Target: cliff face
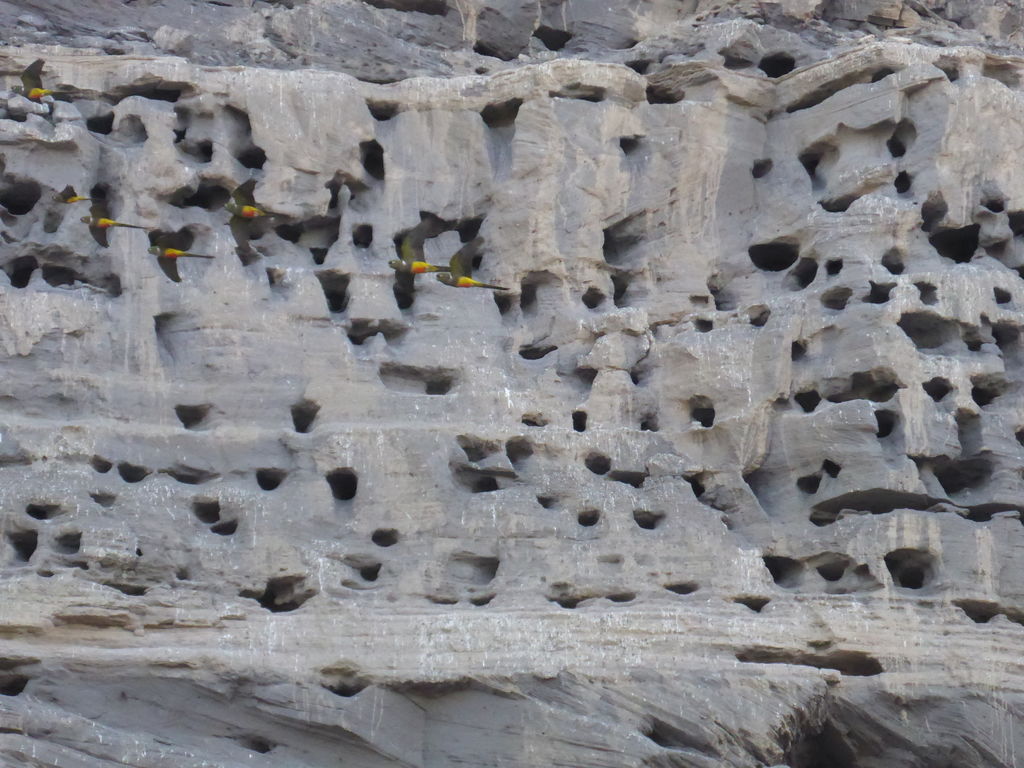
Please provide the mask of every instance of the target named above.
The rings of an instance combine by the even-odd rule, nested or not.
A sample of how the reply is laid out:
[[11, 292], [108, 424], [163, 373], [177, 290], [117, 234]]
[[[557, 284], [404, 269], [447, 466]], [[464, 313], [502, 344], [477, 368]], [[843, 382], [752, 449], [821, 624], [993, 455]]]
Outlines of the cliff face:
[[[1013, 766], [1024, 748], [1016, 723], [1022, 712], [1024, 391], [1024, 177], [1016, 162], [1024, 142], [1024, 60], [1003, 54], [1020, 39], [1019, 8], [1005, 4], [920, 2], [642, 3], [628, 13], [601, 5], [382, 0], [363, 3], [18, 4], [0, 61], [9, 88], [29, 61], [46, 58], [45, 81], [68, 99], [40, 106], [8, 92], [0, 102], [0, 566], [0, 764], [15, 766], [776, 766]], [[475, 275], [509, 290], [452, 289], [424, 274], [409, 292], [388, 269], [396, 237], [426, 213], [443, 218], [445, 231], [425, 244], [437, 264], [479, 233], [487, 242]], [[181, 263], [179, 284], [159, 270], [144, 230], [113, 230], [102, 248], [80, 220], [90, 206], [52, 200], [66, 185], [105, 198], [113, 215], [215, 259]], [[238, 251], [223, 203], [246, 178], [273, 219], [255, 224], [251, 251]]]

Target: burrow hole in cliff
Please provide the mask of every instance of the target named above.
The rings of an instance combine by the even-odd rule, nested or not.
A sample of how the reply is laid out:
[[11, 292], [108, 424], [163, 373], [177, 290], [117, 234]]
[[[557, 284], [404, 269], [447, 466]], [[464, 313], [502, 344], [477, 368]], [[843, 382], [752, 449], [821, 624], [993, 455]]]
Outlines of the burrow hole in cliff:
[[896, 126], [892, 134], [886, 143], [888, 151], [893, 158], [903, 157], [916, 138], [917, 134], [914, 124], [909, 120], [905, 120], [900, 121]]
[[754, 179], [762, 178], [768, 174], [773, 168], [773, 161], [770, 159], [759, 159], [752, 164], [751, 173]]
[[198, 404], [196, 405], [179, 405], [175, 406], [174, 410], [177, 417], [183, 426], [187, 429], [199, 429], [203, 424], [210, 412], [212, 404]]
[[320, 404], [307, 398], [292, 405], [290, 409], [294, 430], [299, 433], [309, 433], [312, 429], [315, 420], [321, 408]]
[[594, 527], [600, 520], [600, 511], [595, 509], [587, 509], [580, 511], [577, 515], [577, 521], [580, 526], [587, 527]]
[[611, 462], [610, 458], [603, 454], [596, 452], [592, 452], [585, 457], [584, 464], [588, 470], [597, 475], [605, 475], [611, 470]]
[[113, 111], [102, 111], [86, 119], [86, 127], [90, 132], [102, 135], [109, 135], [113, 129], [114, 115]]
[[253, 590], [243, 590], [238, 594], [242, 597], [256, 599], [262, 607], [272, 612], [288, 612], [298, 609], [305, 602], [316, 594], [316, 590], [306, 585], [304, 576], [285, 576], [269, 579], [264, 590], [260, 592]]
[[864, 303], [881, 304], [886, 303], [890, 300], [892, 291], [895, 287], [897, 283], [876, 283], [873, 281], [869, 281], [869, 291], [863, 298]]
[[920, 589], [930, 584], [934, 577], [935, 557], [930, 553], [921, 549], [897, 549], [885, 555], [884, 561], [895, 585], [899, 587], [910, 589]]
[[692, 421], [696, 422], [705, 428], [710, 428], [714, 424], [716, 413], [711, 400], [707, 397], [698, 395], [690, 398], [689, 402], [690, 416]]
[[169, 199], [170, 204], [178, 208], [197, 207], [207, 210], [219, 210], [230, 198], [230, 192], [223, 186], [205, 181], [201, 181], [194, 190], [189, 187], [183, 187], [177, 190]]
[[649, 530], [654, 530], [662, 523], [665, 518], [664, 512], [639, 509], [633, 511], [633, 518], [636, 525], [642, 529]]
[[814, 280], [818, 272], [818, 263], [813, 259], [805, 257], [799, 259], [794, 267], [787, 275], [784, 284], [787, 289], [794, 291], [798, 291], [808, 287]]
[[273, 750], [276, 744], [260, 736], [254, 735], [239, 736], [235, 738], [239, 745], [253, 752], [264, 754]]
[[963, 459], [939, 459], [932, 465], [932, 470], [943, 490], [948, 495], [954, 495], [967, 490], [982, 487], [988, 483], [993, 471], [992, 464], [988, 459], [980, 457]]
[[2, 673], [0, 676], [0, 695], [11, 697], [20, 695], [25, 689], [31, 678], [24, 675], [9, 673]]
[[528, 360], [536, 360], [541, 359], [552, 352], [558, 350], [557, 346], [548, 344], [544, 345], [524, 345], [520, 346], [518, 353], [521, 358]]
[[456, 441], [469, 462], [477, 463], [485, 459], [489, 456], [497, 452], [500, 444], [496, 441], [489, 440], [471, 435], [462, 434], [456, 437]]
[[993, 287], [993, 295], [994, 299], [997, 304], [1006, 304], [1012, 302], [1012, 296], [1010, 292], [1000, 287]]
[[227, 106], [224, 114], [233, 127], [232, 145], [234, 156], [242, 166], [254, 170], [262, 169], [267, 158], [264, 150], [253, 142], [251, 123], [248, 113], [240, 109], [231, 106]]
[[940, 192], [929, 195], [926, 201], [922, 204], [921, 213], [922, 222], [921, 227], [924, 232], [931, 232], [938, 223], [944, 219], [948, 212], [948, 206]]
[[942, 229], [929, 236], [929, 242], [942, 257], [949, 259], [956, 263], [966, 263], [971, 261], [979, 245], [979, 237], [980, 225], [973, 224], [965, 227], [954, 229]]
[[821, 395], [816, 390], [807, 390], [795, 394], [794, 399], [804, 412], [808, 413], [813, 412], [820, 403], [822, 399]]
[[732, 597], [731, 602], [743, 605], [755, 613], [760, 613], [765, 606], [770, 603], [770, 599], [765, 597], [753, 596], [745, 596]]
[[699, 590], [699, 584], [691, 581], [685, 582], [676, 582], [663, 585], [666, 590], [680, 595], [686, 595], [691, 594]]
[[591, 285], [583, 295], [581, 300], [588, 309], [597, 309], [606, 299], [606, 295], [599, 289]]
[[851, 400], [864, 399], [876, 402], [885, 402], [891, 399], [897, 391], [905, 386], [891, 369], [885, 368], [880, 368], [867, 371], [860, 371], [852, 374], [849, 383], [845, 389], [828, 396], [826, 400], [836, 403], [846, 402]]
[[91, 492], [89, 495], [95, 503], [104, 508], [111, 508], [116, 501], [117, 496], [111, 493], [97, 492]]
[[38, 543], [38, 535], [36, 531], [32, 530], [26, 531], [18, 531], [8, 532], [6, 535], [8, 542], [14, 551], [16, 561], [26, 563], [28, 562], [36, 550]]
[[366, 224], [360, 224], [353, 227], [352, 232], [352, 241], [354, 246], [362, 248], [369, 248], [373, 241], [373, 229], [372, 225]]
[[[877, 659], [861, 651], [842, 651], [836, 650], [825, 653], [814, 653], [785, 649], [755, 646], [738, 651], [735, 655], [737, 660], [744, 663], [800, 665], [821, 669], [835, 670], [846, 676], [873, 676], [882, 674], [885, 670]], [[838, 762], [813, 762], [800, 768], [817, 768], [822, 765], [831, 768], [856, 768], [856, 764], [848, 766]], [[797, 767], [798, 761], [792, 760], [792, 765]]]
[[802, 581], [805, 567], [800, 561], [788, 557], [773, 555], [767, 555], [763, 557], [763, 561], [773, 580], [778, 585], [786, 588], [795, 587]]
[[619, 470], [613, 470], [608, 475], [609, 479], [637, 488], [641, 488], [648, 477], [649, 473], [645, 471]]
[[938, 402], [945, 398], [951, 392], [953, 388], [949, 380], [941, 377], [935, 377], [922, 383], [922, 387], [933, 401]]
[[889, 249], [883, 256], [881, 260], [882, 266], [892, 274], [897, 275], [902, 274], [905, 269], [904, 261], [900, 252], [896, 249]]
[[399, 534], [397, 530], [392, 528], [380, 528], [373, 531], [371, 537], [371, 541], [376, 545], [384, 548], [393, 546], [399, 542]]
[[786, 764], [794, 768], [858, 768], [861, 764], [857, 754], [848, 743], [840, 731], [830, 722], [826, 722], [821, 728], [812, 732], [802, 734], [789, 749], [786, 756]]
[[285, 479], [288, 473], [284, 470], [273, 468], [263, 468], [256, 471], [255, 476], [258, 486], [265, 491], [272, 491], [277, 489]]
[[606, 88], [599, 86], [586, 84], [579, 82], [572, 82], [556, 90], [549, 90], [548, 95], [552, 98], [560, 98], [573, 99], [597, 103], [604, 100], [606, 93]]
[[325, 476], [333, 497], [337, 500], [342, 501], [348, 501], [353, 499], [356, 495], [358, 487], [358, 477], [355, 471], [350, 468], [340, 468], [331, 471]]
[[369, 680], [349, 669], [338, 671], [324, 669], [326, 679], [321, 685], [325, 689], [335, 695], [346, 698], [352, 698], [369, 686]]
[[59, 554], [76, 554], [80, 551], [82, 535], [80, 532], [67, 532], [56, 537], [54, 541], [54, 549]]
[[381, 365], [378, 370], [379, 377], [386, 388], [399, 392], [412, 394], [445, 395], [449, 393], [455, 384], [455, 372], [446, 369], [432, 368], [423, 368], [388, 362]]
[[27, 505], [25, 509], [26, 514], [30, 517], [37, 520], [50, 520], [62, 514], [64, 510], [59, 504], [32, 503]]
[[153, 471], [145, 467], [127, 462], [119, 462], [117, 466], [118, 473], [125, 482], [134, 483], [140, 482]]
[[572, 413], [572, 423], [574, 431], [579, 432], [586, 432], [588, 415], [585, 411], [577, 410]]
[[348, 292], [350, 281], [349, 275], [333, 270], [322, 270], [315, 273], [321, 285], [329, 311], [332, 314], [344, 312], [348, 304]]
[[770, 242], [752, 245], [747, 251], [752, 262], [757, 268], [767, 271], [779, 272], [788, 269], [797, 261], [799, 254], [799, 249], [797, 244], [791, 241], [783, 240], [778, 240]]
[[531, 443], [526, 437], [514, 437], [507, 441], [505, 447], [506, 456], [515, 468], [519, 469], [521, 464], [531, 457], [535, 451]]
[[984, 408], [1010, 389], [1010, 383], [998, 374], [975, 375], [971, 379], [972, 386], [971, 395], [974, 402]]
[[762, 57], [758, 64], [758, 68], [762, 71], [770, 78], [777, 78], [789, 73], [795, 68], [796, 64], [794, 57], [788, 53], [784, 52], [776, 52]]
[[937, 291], [936, 286], [923, 281], [913, 284], [918, 290], [921, 303], [928, 305], [935, 305], [938, 301]]
[[23, 215], [29, 213], [35, 206], [41, 196], [41, 188], [34, 180], [5, 180], [0, 183], [0, 206], [6, 208], [8, 212], [14, 215]]
[[662, 748], [690, 753], [705, 754], [707, 748], [701, 739], [692, 737], [684, 730], [657, 718], [652, 718], [642, 731], [644, 736]]
[[898, 422], [898, 417], [895, 412], [885, 409], [879, 409], [874, 412], [877, 427], [876, 432], [876, 437], [881, 438], [885, 438], [892, 434]]
[[573, 36], [572, 34], [565, 30], [557, 29], [543, 25], [539, 25], [532, 35], [536, 38], [550, 51], [558, 51], [563, 49]]
[[822, 293], [820, 299], [822, 306], [829, 310], [840, 311], [846, 308], [848, 302], [852, 295], [852, 289], [845, 286], [838, 286], [829, 289]]
[[943, 346], [959, 337], [959, 329], [957, 323], [932, 312], [909, 312], [902, 314], [897, 324], [918, 349], [933, 349]]
[[30, 281], [33, 273], [38, 267], [38, 262], [35, 257], [29, 256], [23, 256], [14, 259], [5, 265], [4, 270], [9, 277], [10, 283], [13, 288], [25, 288]]
[[221, 507], [219, 500], [204, 498], [194, 500], [192, 506], [194, 516], [202, 523], [208, 525], [213, 525], [221, 521], [220, 515]]
[[384, 151], [382, 146], [375, 140], [360, 142], [359, 146], [361, 163], [366, 173], [375, 180], [382, 180], [385, 178], [385, 172]]
[[912, 184], [913, 178], [907, 171], [900, 171], [896, 176], [893, 182], [895, 191], [899, 194], [905, 194], [910, 191]]
[[646, 90], [646, 99], [649, 104], [673, 104], [681, 102], [685, 97], [685, 91], [678, 87], [676, 84], [664, 82], [653, 82], [649, 81]]
[[113, 469], [113, 463], [102, 457], [95, 454], [90, 460], [90, 466], [98, 473], [104, 474]]

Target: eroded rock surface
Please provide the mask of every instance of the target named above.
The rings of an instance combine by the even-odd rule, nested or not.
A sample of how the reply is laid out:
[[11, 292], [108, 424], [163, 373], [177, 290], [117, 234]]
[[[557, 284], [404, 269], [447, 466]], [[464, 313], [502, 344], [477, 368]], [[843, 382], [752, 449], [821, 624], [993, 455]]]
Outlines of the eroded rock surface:
[[[982, 49], [869, 39], [826, 52], [800, 29], [732, 19], [693, 31], [716, 45], [714, 58], [686, 52], [647, 68], [581, 56], [511, 65], [507, 72], [371, 83], [340, 72], [214, 67], [170, 57], [4, 48], [7, 79], [39, 54], [68, 100], [38, 106], [7, 92], [0, 103], [0, 351], [4, 374], [0, 405], [0, 760], [11, 766], [555, 766], [1016, 766], [1024, 612], [1022, 350], [1024, 178], [1016, 163], [1024, 141], [1024, 62]], [[479, 233], [488, 242], [476, 275], [509, 291], [454, 290], [421, 275], [412, 294], [394, 287], [394, 238], [427, 212], [443, 218], [447, 230], [425, 246], [435, 264]], [[180, 285], [159, 271], [142, 230], [116, 230], [102, 249], [79, 220], [89, 207], [52, 201], [65, 184], [107, 199], [115, 218], [179, 236], [214, 261], [182, 264]], [[842, 3], [807, 5], [806, 22], [843, 35], [898, 5], [896, 32], [927, 3]], [[250, 177], [272, 219], [240, 258], [223, 207], [230, 190]], [[556, 45], [558, 26], [512, 4], [479, 10]], [[424, 37], [441, 61], [452, 16], [411, 6], [440, 25]], [[353, 6], [377, 18], [410, 11], [400, 2]], [[801, 3], [761, 3], [795, 23]], [[315, 1], [266, 14], [328, 11]]]

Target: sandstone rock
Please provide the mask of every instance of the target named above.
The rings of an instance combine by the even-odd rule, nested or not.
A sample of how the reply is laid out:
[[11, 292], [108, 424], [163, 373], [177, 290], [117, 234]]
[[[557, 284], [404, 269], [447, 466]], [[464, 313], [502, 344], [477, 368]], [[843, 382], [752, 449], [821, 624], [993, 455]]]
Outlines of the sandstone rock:
[[[21, 7], [50, 23], [18, 26], [11, 39], [55, 46], [3, 49], [7, 88], [36, 55], [71, 101], [40, 105], [9, 95], [0, 122], [0, 348], [5, 374], [0, 401], [0, 762], [11, 765], [266, 766], [858, 766], [1011, 766], [1024, 746], [1017, 734], [1020, 640], [1024, 618], [1020, 313], [1024, 182], [1013, 161], [1022, 145], [1021, 60], [998, 54], [1004, 6], [986, 3], [988, 46], [940, 47], [912, 42], [983, 17], [894, 3], [642, 3], [633, 14], [592, 2], [454, 6], [432, 1], [310, 2], [123, 6], [52, 4]], [[404, 291], [388, 266], [397, 236], [428, 212], [445, 222], [424, 251], [437, 264], [479, 233], [487, 241], [476, 275], [509, 291], [454, 290], [425, 275]], [[103, 249], [79, 220], [89, 206], [52, 200], [66, 184], [106, 200], [115, 218], [181, 238], [182, 246], [216, 258], [180, 264], [181, 284], [160, 272], [142, 230], [112, 230]], [[238, 254], [223, 203], [247, 178], [273, 219], [256, 224], [251, 251]], [[855, 41], [875, 16], [903, 21], [900, 39]], [[133, 56], [66, 49], [91, 34]], [[820, 23], [842, 5], [847, 31]]]

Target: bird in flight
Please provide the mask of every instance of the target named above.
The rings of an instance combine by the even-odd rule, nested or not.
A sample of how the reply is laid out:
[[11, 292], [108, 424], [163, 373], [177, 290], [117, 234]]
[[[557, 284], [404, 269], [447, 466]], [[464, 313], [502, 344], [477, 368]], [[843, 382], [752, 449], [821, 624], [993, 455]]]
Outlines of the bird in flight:
[[484, 241], [483, 237], [478, 237], [463, 246], [451, 257], [449, 269], [449, 273], [440, 273], [435, 276], [441, 282], [452, 287], [461, 288], [468, 288], [473, 287], [497, 290], [508, 290], [501, 286], [481, 282], [472, 278], [472, 263]]

